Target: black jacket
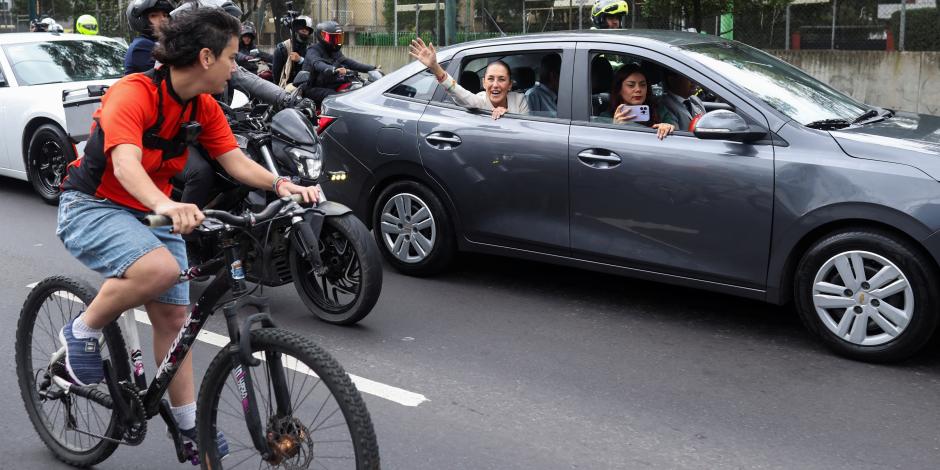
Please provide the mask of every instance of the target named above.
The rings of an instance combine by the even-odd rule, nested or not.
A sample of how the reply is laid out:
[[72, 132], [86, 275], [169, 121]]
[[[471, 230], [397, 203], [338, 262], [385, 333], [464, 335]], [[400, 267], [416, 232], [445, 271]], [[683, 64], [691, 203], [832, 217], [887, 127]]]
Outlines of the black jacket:
[[[258, 49], [254, 42], [248, 45], [239, 42], [239, 49], [235, 59], [238, 65], [253, 73], [257, 73], [258, 69], [258, 64], [251, 60], [255, 58], [251, 54], [251, 49]], [[273, 63], [273, 55], [259, 50], [259, 54], [257, 58], [270, 64]]]
[[323, 87], [330, 88], [343, 82], [336, 77], [335, 70], [339, 68], [345, 68], [359, 72], [368, 72], [374, 70], [376, 66], [360, 63], [344, 56], [341, 51], [328, 51], [323, 44], [319, 43], [308, 48], [304, 59], [302, 70], [310, 72], [311, 76], [308, 85], [312, 87]]

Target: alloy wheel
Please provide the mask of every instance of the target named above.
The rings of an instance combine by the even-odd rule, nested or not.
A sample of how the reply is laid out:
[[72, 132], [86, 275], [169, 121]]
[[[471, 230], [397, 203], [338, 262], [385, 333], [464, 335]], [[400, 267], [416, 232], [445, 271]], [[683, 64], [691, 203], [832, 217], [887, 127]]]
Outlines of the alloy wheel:
[[380, 229], [386, 249], [400, 261], [411, 264], [418, 263], [426, 259], [434, 248], [437, 236], [437, 229], [434, 217], [428, 206], [422, 199], [415, 195], [407, 193], [393, 195], [385, 204], [381, 212], [381, 224]]
[[819, 318], [828, 330], [840, 339], [859, 346], [877, 346], [890, 342], [903, 333], [911, 321], [914, 310], [914, 293], [907, 276], [894, 263], [875, 253], [864, 251], [847, 251], [834, 256], [821, 266], [814, 279], [812, 293], [813, 305]]

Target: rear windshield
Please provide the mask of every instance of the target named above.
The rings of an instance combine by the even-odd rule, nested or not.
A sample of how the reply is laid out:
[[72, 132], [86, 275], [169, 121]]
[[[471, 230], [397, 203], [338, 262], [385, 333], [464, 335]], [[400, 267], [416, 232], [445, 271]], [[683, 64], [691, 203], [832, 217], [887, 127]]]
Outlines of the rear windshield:
[[2, 46], [18, 84], [22, 86], [56, 83], [120, 78], [123, 74], [123, 62], [127, 47], [117, 41], [97, 41], [66, 40], [43, 42], [10, 44]]

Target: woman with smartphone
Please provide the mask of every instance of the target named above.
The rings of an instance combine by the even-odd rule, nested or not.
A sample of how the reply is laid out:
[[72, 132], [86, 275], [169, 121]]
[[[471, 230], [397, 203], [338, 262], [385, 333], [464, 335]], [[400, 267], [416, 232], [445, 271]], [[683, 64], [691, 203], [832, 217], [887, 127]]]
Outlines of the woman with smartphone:
[[623, 124], [643, 125], [657, 130], [657, 137], [661, 140], [674, 131], [677, 123], [676, 117], [659, 103], [653, 103], [649, 91], [649, 87], [645, 73], [638, 64], [626, 64], [617, 71], [612, 82], [610, 111], [601, 115], [603, 117], [611, 117], [614, 123]]

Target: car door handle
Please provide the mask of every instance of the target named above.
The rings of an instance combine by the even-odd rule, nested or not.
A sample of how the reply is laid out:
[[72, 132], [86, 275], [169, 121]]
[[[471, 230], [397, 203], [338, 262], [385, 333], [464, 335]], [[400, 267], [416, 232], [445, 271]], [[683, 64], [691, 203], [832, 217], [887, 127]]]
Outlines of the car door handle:
[[592, 167], [606, 169], [619, 165], [622, 161], [621, 157], [615, 153], [606, 150], [594, 149], [589, 149], [581, 152], [576, 156], [585, 164]]
[[426, 141], [432, 146], [439, 148], [454, 148], [462, 143], [461, 139], [457, 135], [446, 132], [435, 132], [430, 134], [426, 137]]

